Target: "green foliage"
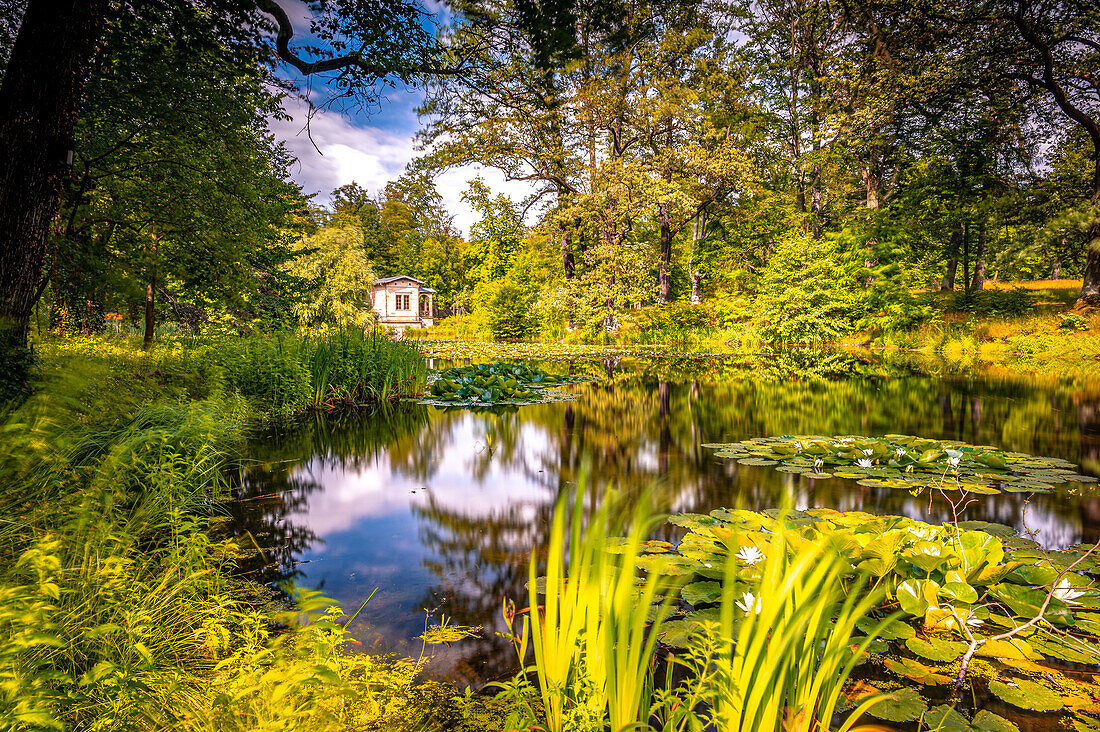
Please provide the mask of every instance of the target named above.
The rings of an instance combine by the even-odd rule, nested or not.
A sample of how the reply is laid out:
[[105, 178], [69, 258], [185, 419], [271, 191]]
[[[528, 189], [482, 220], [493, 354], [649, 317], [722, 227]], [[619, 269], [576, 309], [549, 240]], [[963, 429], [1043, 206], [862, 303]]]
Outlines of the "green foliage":
[[521, 340], [531, 335], [537, 323], [533, 317], [531, 311], [535, 296], [519, 284], [509, 279], [499, 281], [489, 281], [482, 283], [476, 291], [477, 309], [481, 311], [488, 330], [493, 338]]
[[[497, 363], [453, 368], [441, 372], [431, 383], [428, 397], [422, 403], [462, 404], [483, 405], [509, 403], [532, 403], [550, 400], [551, 396], [545, 389], [550, 386], [585, 381], [583, 377], [556, 375], [522, 364]], [[554, 396], [566, 399], [566, 395], [554, 393]]]
[[718, 449], [718, 456], [737, 459], [739, 463], [753, 465], [781, 465], [778, 470], [804, 474], [817, 479], [836, 477], [855, 479], [863, 486], [896, 488], [917, 493], [925, 489], [991, 494], [999, 492], [1047, 492], [1052, 485], [1075, 481], [1090, 483], [1096, 478], [1075, 473], [1075, 463], [1055, 458], [1042, 458], [954, 441], [933, 440], [904, 435], [891, 434], [880, 438], [853, 436], [827, 437], [808, 435], [754, 438], [737, 443], [708, 445]]
[[804, 233], [793, 232], [778, 242], [770, 257], [763, 278], [760, 297], [761, 309], [760, 335], [767, 341], [782, 343], [814, 343], [834, 341], [851, 330], [852, 323], [849, 311], [849, 298], [841, 278], [837, 277], [839, 268], [835, 250], [828, 240], [816, 240]]
[[288, 334], [223, 339], [210, 342], [200, 358], [216, 366], [210, 375], [228, 392], [239, 394], [263, 416], [286, 416], [310, 409], [330, 410], [342, 406], [357, 406], [421, 393], [426, 380], [426, 370], [422, 357], [414, 344], [393, 341], [378, 329], [365, 334], [357, 329], [304, 338]]
[[627, 316], [627, 321], [618, 335], [618, 341], [625, 343], [658, 343], [673, 344], [687, 342], [701, 337], [712, 325], [712, 315], [705, 307], [682, 302], [675, 302], [657, 307], [644, 308], [636, 311]]
[[[1092, 619], [1100, 600], [1088, 576], [1096, 570], [1096, 558], [1084, 547], [1044, 553], [1035, 542], [1014, 535], [1012, 528], [977, 521], [935, 526], [908, 518], [817, 508], [791, 512], [715, 509], [709, 515], [679, 514], [669, 521], [689, 530], [676, 550], [653, 548], [645, 566], [695, 581], [683, 587], [682, 598], [695, 606], [695, 612], [665, 625], [666, 640], [678, 645], [712, 620], [714, 599], [730, 587], [763, 597], [774, 584], [759, 565], [773, 553], [797, 556], [811, 545], [838, 559], [846, 593], [858, 593], [866, 574], [884, 594], [874, 601], [879, 616], [892, 611], [902, 620], [880, 625], [876, 630], [885, 641], [867, 646], [870, 659], [892, 678], [899, 678], [911, 699], [900, 709], [886, 704], [870, 713], [889, 720], [915, 719], [925, 707], [916, 688], [946, 686], [959, 675], [959, 668], [949, 666], [972, 648], [978, 657], [991, 658], [1028, 673], [1057, 674], [1061, 661], [1095, 663], [1100, 657], [1100, 636]], [[1043, 709], [1060, 709], [1063, 699], [1100, 692], [1095, 684], [1059, 680], [1043, 690]], [[1018, 679], [998, 688], [1007, 695], [1025, 684]], [[874, 621], [867, 618], [856, 623], [861, 630], [869, 630]], [[1055, 665], [1039, 666], [1045, 658]]]
[[309, 288], [303, 300], [293, 308], [302, 327], [312, 330], [322, 330], [326, 328], [368, 328], [376, 319], [370, 298], [375, 277], [363, 249], [363, 235], [357, 227], [326, 228], [299, 243], [298, 256], [288, 264], [289, 271], [308, 283]]
[[[877, 594], [844, 593], [841, 581], [842, 566], [823, 545], [808, 546], [792, 558], [780, 550], [787, 538], [778, 531], [762, 568], [764, 579], [755, 595], [735, 591], [736, 582], [728, 581], [718, 595], [719, 613], [689, 637], [687, 654], [670, 657], [671, 668], [664, 679], [654, 678], [653, 658], [655, 638], [670, 629], [668, 620], [683, 581], [661, 558], [667, 542], [644, 541], [652, 525], [641, 500], [627, 518], [630, 534], [622, 540], [608, 540], [618, 526], [608, 501], [584, 524], [584, 490], [577, 490], [571, 510], [563, 498], [555, 508], [544, 577], [538, 577], [539, 564], [533, 558], [529, 572], [530, 605], [546, 611], [528, 614], [517, 632], [514, 607], [505, 605], [505, 618], [522, 665], [532, 647], [538, 688], [532, 689], [524, 673], [505, 686], [501, 696], [516, 708], [509, 720], [514, 728], [542, 724], [549, 730], [630, 729], [656, 717], [664, 730], [697, 730], [713, 725], [727, 730], [778, 731], [791, 719], [804, 719], [805, 729], [830, 724], [844, 685], [860, 654], [875, 634], [853, 638], [856, 626], [879, 599]], [[881, 701], [881, 697], [867, 698], [840, 729], [847, 730], [861, 713]], [[740, 569], [733, 559], [717, 566], [716, 573], [732, 581]]]
[[1090, 323], [1088, 319], [1078, 313], [1068, 312], [1062, 314], [1059, 319], [1059, 328], [1066, 330], [1081, 331], [1088, 331], [1090, 328]]
[[1036, 292], [1023, 288], [1015, 288], [1011, 290], [984, 290], [972, 293], [955, 292], [948, 306], [953, 310], [984, 317], [1006, 317], [1026, 315], [1034, 311], [1037, 298]]

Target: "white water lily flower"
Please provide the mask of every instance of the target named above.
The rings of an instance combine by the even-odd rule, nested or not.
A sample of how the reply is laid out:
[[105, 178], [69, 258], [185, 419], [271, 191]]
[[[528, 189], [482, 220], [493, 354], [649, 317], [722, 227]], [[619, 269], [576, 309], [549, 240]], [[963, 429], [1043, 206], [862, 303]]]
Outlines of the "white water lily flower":
[[738, 608], [747, 613], [751, 611], [759, 614], [762, 609], [760, 599], [750, 592], [743, 592], [743, 601], [738, 601], [735, 603]]
[[895, 449], [895, 454], [897, 458], [903, 457], [908, 454], [906, 449], [900, 447]]
[[928, 526], [913, 526], [911, 525], [906, 527], [907, 532], [914, 536], [924, 540], [930, 539], [938, 535], [938, 530], [936, 527]]
[[957, 468], [959, 466], [961, 458], [959, 457], [949, 457], [947, 461], [948, 465], [953, 468]]
[[872, 461], [869, 459], [858, 459], [857, 464], [859, 467], [868, 468], [872, 467]]
[[873, 451], [875, 450], [867, 448], [869, 449], [864, 449], [862, 450], [863, 454], [870, 456], [875, 452]]
[[746, 545], [737, 553], [736, 558], [750, 565], [754, 565], [759, 561], [765, 558], [765, 554], [758, 547], [751, 545]]
[[820, 472], [824, 464], [823, 460], [820, 458], [816, 458], [813, 465], [815, 472]]
[[1075, 600], [1085, 594], [1083, 591], [1077, 591], [1072, 589], [1070, 584], [1068, 578], [1063, 577], [1055, 587], [1052, 593], [1054, 597], [1068, 604], [1081, 604]]

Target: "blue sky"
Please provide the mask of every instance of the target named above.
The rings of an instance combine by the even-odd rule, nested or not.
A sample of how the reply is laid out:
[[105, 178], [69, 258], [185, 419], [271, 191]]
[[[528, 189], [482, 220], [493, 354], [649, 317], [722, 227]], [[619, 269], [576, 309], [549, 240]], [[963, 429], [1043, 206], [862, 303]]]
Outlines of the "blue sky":
[[[310, 135], [305, 132], [307, 106], [304, 101], [288, 97], [284, 101], [285, 110], [293, 120], [271, 120], [271, 130], [299, 160], [291, 171], [293, 179], [308, 193], [320, 194], [313, 200], [327, 204], [332, 189], [355, 181], [371, 192], [380, 192], [388, 182], [399, 177], [416, 154], [414, 139], [421, 126], [415, 111], [423, 99], [423, 93], [418, 90], [397, 89], [388, 91], [379, 110], [373, 113], [328, 111], [316, 114], [310, 123]], [[533, 190], [528, 182], [507, 181], [498, 171], [477, 166], [466, 166], [444, 172], [437, 177], [436, 184], [457, 227], [465, 234], [478, 216], [460, 198], [469, 180], [480, 175], [493, 191], [510, 195], [517, 202]], [[304, 42], [309, 27], [304, 6], [296, 0], [284, 0], [283, 4], [296, 25], [296, 37], [291, 46]], [[443, 12], [437, 3], [426, 2], [426, 6], [438, 14]]]

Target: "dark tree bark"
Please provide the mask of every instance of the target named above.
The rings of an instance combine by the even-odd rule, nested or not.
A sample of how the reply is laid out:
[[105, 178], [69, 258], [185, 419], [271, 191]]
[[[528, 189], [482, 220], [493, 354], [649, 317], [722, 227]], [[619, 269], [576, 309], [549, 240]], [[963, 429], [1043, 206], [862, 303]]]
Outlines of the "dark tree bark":
[[673, 233], [668, 214], [667, 206], [663, 204], [659, 207], [660, 217], [659, 280], [659, 304], [666, 304], [672, 301], [672, 293], [671, 263], [672, 253]]
[[986, 267], [985, 260], [988, 238], [988, 218], [983, 216], [979, 230], [978, 247], [975, 256], [975, 264], [974, 273], [970, 283], [969, 292], [975, 292], [982, 291], [985, 280], [985, 271]]
[[41, 291], [40, 278], [49, 227], [58, 210], [64, 179], [71, 164], [72, 141], [82, 92], [96, 48], [107, 7], [107, 0], [31, 0], [26, 8], [0, 89], [0, 352], [9, 353], [25, 350], [30, 317]]
[[960, 243], [962, 236], [962, 229], [961, 227], [953, 231], [950, 246], [948, 252], [947, 266], [945, 274], [940, 287], [940, 291], [953, 291], [955, 280], [958, 264], [958, 258]]
[[152, 345], [155, 332], [155, 275], [152, 275], [146, 285], [146, 291], [144, 305], [144, 326], [143, 349], [149, 349]]

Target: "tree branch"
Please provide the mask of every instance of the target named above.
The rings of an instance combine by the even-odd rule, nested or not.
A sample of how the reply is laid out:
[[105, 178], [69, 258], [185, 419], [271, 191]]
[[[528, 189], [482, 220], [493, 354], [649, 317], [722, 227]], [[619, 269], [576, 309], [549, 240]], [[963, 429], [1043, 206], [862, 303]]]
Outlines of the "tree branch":
[[257, 0], [257, 5], [261, 10], [274, 18], [278, 26], [276, 48], [279, 58], [292, 66], [305, 76], [338, 70], [355, 69], [379, 78], [395, 74], [403, 77], [416, 74], [453, 75], [463, 72], [461, 67], [438, 66], [430, 64], [420, 64], [385, 66], [368, 62], [357, 52], [341, 56], [313, 61], [305, 61], [291, 49], [289, 44], [294, 35], [293, 25], [286, 11], [274, 0]]

